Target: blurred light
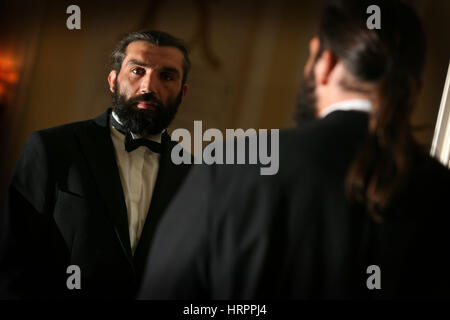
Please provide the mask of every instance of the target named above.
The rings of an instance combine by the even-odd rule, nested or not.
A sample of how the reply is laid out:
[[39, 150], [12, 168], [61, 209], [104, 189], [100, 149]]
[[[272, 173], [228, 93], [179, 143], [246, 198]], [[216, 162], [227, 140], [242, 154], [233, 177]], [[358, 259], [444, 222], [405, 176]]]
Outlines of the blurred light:
[[10, 55], [5, 53], [0, 50], [0, 105], [5, 105], [11, 101], [14, 90], [19, 81], [19, 77], [20, 67], [18, 61]]

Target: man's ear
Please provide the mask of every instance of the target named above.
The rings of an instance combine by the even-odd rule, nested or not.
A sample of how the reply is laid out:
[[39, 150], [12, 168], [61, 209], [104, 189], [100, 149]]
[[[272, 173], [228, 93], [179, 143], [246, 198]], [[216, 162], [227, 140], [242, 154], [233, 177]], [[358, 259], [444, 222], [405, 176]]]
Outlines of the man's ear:
[[324, 50], [319, 58], [316, 63], [314, 72], [315, 74], [316, 85], [325, 85], [327, 84], [330, 77], [331, 72], [333, 71], [337, 63], [337, 60], [333, 53], [329, 50]]
[[111, 92], [114, 92], [115, 88], [115, 83], [117, 75], [117, 74], [116, 70], [112, 70], [109, 74], [108, 77], [109, 88]]
[[182, 101], [183, 101], [186, 95], [189, 88], [190, 87], [186, 84], [184, 84], [182, 88]]

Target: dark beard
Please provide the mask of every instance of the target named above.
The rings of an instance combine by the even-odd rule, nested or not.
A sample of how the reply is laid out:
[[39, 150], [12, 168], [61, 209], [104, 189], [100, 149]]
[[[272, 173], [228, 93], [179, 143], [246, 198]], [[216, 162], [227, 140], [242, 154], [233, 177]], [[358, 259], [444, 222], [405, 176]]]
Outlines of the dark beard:
[[[119, 87], [116, 79], [115, 88], [112, 96], [113, 98], [113, 110], [119, 118], [124, 128], [128, 131], [141, 136], [147, 136], [157, 134], [161, 132], [169, 126], [173, 120], [178, 110], [182, 97], [182, 89], [174, 100], [168, 102], [166, 106], [158, 99], [154, 95], [153, 93], [148, 93], [140, 95], [127, 99], [124, 95], [119, 93]], [[155, 110], [137, 109], [137, 104], [142, 101], [151, 103], [155, 106]]]
[[295, 114], [294, 115], [294, 119], [298, 125], [306, 123], [317, 118], [316, 113], [316, 104], [317, 100], [315, 94], [315, 78], [313, 72], [310, 72], [304, 79], [300, 87]]

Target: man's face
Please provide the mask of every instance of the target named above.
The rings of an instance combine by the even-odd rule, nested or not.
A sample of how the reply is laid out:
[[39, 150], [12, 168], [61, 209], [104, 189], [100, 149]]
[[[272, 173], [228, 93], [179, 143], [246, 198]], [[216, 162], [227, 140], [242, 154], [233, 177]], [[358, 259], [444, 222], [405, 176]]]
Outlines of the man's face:
[[110, 89], [113, 94], [113, 108], [126, 129], [143, 136], [159, 133], [170, 125], [187, 90], [187, 85], [182, 85], [183, 69], [182, 71], [183, 57], [182, 51], [174, 47], [158, 47], [146, 41], [134, 41], [128, 45], [120, 72], [111, 71], [108, 78]]

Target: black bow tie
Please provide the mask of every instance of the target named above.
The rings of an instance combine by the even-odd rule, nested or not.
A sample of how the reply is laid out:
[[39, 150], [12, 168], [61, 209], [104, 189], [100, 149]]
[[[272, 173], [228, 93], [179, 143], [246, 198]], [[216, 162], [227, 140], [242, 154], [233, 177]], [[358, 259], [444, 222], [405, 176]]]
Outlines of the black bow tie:
[[144, 146], [156, 153], [161, 153], [161, 144], [157, 142], [143, 138], [133, 139], [131, 132], [127, 132], [126, 136], [125, 137], [125, 148], [127, 152], [130, 152], [136, 149], [141, 146]]
[[130, 152], [136, 149], [141, 146], [145, 146], [146, 147], [150, 150], [156, 153], [161, 153], [161, 143], [160, 143], [143, 138], [134, 139], [132, 136], [130, 131], [126, 131], [124, 127], [119, 123], [115, 119], [111, 114], [111, 122], [112, 126], [120, 132], [125, 135], [125, 148], [127, 152]]

